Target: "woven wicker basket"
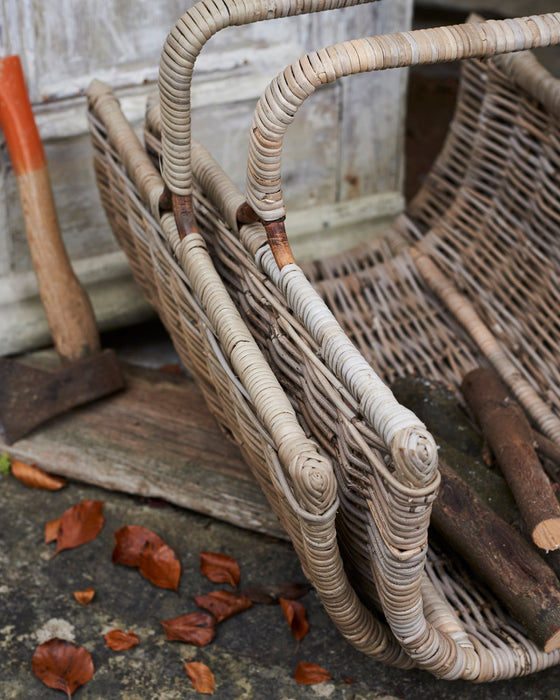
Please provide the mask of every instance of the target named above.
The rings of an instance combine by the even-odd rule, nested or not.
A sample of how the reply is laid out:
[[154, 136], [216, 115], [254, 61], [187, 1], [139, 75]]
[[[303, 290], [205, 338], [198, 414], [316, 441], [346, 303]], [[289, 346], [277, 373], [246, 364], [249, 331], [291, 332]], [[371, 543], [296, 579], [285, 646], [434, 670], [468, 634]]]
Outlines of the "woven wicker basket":
[[[99, 191], [114, 233], [128, 256], [136, 280], [163, 320], [184, 363], [195, 378], [220, 425], [237, 442], [294, 545], [304, 569], [331, 618], [350, 643], [373, 659], [404, 668], [421, 667], [443, 678], [488, 681], [530, 673], [560, 662], [560, 653], [539, 651], [487, 590], [462, 567], [428, 547], [428, 524], [439, 481], [436, 443], [415, 415], [397, 403], [384, 383], [409, 373], [458, 384], [466, 371], [480, 364], [493, 364], [543, 433], [560, 442], [560, 375], [555, 358], [560, 344], [558, 277], [560, 260], [555, 238], [559, 235], [560, 87], [528, 53], [478, 60], [491, 55], [560, 42], [560, 12], [527, 19], [477, 23], [347, 42], [310, 55], [293, 64], [272, 82], [256, 108], [251, 136], [247, 196], [242, 195], [203, 148], [190, 139], [189, 97], [192, 66], [206, 39], [223, 26], [329, 8], [317, 2], [262, 4], [226, 0], [199, 3], [181, 18], [164, 47], [160, 71], [160, 102], [149, 107], [144, 149], [123, 116], [111, 89], [95, 80], [89, 91], [89, 113]], [[445, 147], [419, 195], [386, 236], [350, 252], [300, 268], [294, 263], [284, 235], [280, 164], [282, 136], [304, 99], [322, 84], [353, 72], [466, 58], [457, 109]], [[163, 177], [155, 166], [161, 159]]]

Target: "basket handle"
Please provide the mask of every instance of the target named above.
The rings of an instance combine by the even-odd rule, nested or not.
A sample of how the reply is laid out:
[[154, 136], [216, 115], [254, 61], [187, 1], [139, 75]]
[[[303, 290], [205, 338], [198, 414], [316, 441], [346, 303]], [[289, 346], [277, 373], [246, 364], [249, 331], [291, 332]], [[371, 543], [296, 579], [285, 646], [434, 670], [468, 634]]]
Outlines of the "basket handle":
[[287, 239], [284, 222], [285, 210], [281, 185], [281, 161], [283, 137], [300, 106], [321, 85], [333, 82], [339, 77], [382, 69], [445, 62], [466, 58], [483, 57], [560, 43], [560, 11], [525, 18], [498, 20], [391, 34], [348, 41], [308, 54], [287, 68], [272, 81], [259, 101], [255, 110], [250, 138], [246, 201], [238, 210], [238, 222], [243, 223], [261, 221], [265, 227], [272, 252], [280, 269], [295, 261]]
[[159, 72], [159, 86], [162, 123], [162, 173], [166, 188], [160, 204], [162, 209], [173, 209], [182, 238], [189, 231], [197, 230], [192, 212], [191, 197], [192, 189], [190, 96], [192, 75], [196, 59], [207, 41], [222, 28], [247, 24], [269, 19], [299, 15], [369, 3], [376, 0], [201, 0], [182, 15], [168, 36], [162, 51]]

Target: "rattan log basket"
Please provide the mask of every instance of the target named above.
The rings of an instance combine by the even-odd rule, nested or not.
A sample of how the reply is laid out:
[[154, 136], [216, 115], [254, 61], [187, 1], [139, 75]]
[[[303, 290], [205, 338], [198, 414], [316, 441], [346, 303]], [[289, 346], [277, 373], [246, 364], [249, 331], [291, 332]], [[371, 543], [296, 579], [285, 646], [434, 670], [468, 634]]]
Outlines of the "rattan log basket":
[[[510, 53], [560, 42], [560, 14], [417, 31], [346, 42], [302, 57], [273, 80], [257, 106], [250, 137], [247, 193], [243, 195], [190, 133], [190, 80], [195, 59], [208, 37], [224, 26], [357, 3], [199, 2], [178, 21], [162, 52], [159, 102], [148, 108], [145, 149], [125, 119], [110, 88], [95, 80], [89, 89], [89, 113], [99, 192], [115, 235], [128, 256], [136, 280], [163, 320], [185, 365], [194, 376], [221, 427], [237, 442], [295, 547], [303, 567], [335, 625], [352, 645], [377, 661], [404, 668], [421, 667], [442, 678], [491, 681], [530, 673], [560, 663], [560, 652], [542, 652], [463, 565], [428, 545], [429, 513], [439, 485], [437, 445], [415, 414], [399, 405], [386, 385], [399, 375], [414, 374], [458, 385], [466, 371], [480, 364], [494, 365], [539, 429], [556, 442], [560, 441], [559, 300], [559, 85], [528, 53]], [[444, 148], [418, 196], [385, 237], [338, 256], [298, 267], [286, 241], [280, 173], [282, 138], [302, 102], [321, 85], [351, 73], [466, 58], [458, 103]]]

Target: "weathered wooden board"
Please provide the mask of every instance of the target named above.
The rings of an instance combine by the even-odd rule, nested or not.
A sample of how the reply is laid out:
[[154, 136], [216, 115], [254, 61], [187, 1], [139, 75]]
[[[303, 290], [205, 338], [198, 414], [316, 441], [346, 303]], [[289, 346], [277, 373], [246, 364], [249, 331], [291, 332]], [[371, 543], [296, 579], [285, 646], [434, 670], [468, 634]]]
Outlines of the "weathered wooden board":
[[0, 441], [0, 449], [27, 463], [35, 463], [47, 471], [108, 489], [149, 497], [156, 497], [242, 527], [280, 537], [286, 537], [263, 494], [236, 447], [223, 434], [209, 412], [200, 392], [192, 379], [158, 370], [123, 364], [127, 386], [124, 391], [55, 419], [38, 429], [30, 436], [8, 447]]

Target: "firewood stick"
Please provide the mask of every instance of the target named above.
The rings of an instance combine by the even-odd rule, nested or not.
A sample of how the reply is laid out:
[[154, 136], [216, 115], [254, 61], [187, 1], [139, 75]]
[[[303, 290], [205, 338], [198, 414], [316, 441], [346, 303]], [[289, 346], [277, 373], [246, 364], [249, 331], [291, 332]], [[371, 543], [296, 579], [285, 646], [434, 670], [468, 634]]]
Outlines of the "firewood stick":
[[513, 400], [499, 378], [493, 371], [481, 368], [470, 372], [463, 378], [462, 387], [463, 395], [473, 414], [480, 424], [483, 433], [511, 489], [522, 516], [536, 545], [545, 550], [554, 550], [560, 548], [560, 505], [550, 482], [533, 447], [533, 432], [522, 410]]
[[464, 559], [478, 576], [486, 583], [514, 617], [523, 625], [529, 638], [547, 653], [560, 648], [560, 587], [556, 576], [531, 546], [517, 531], [496, 515], [458, 475], [445, 462], [439, 461], [442, 480], [439, 493], [432, 507], [432, 524], [445, 539]]
[[440, 382], [417, 377], [401, 377], [392, 384], [391, 388], [398, 401], [412, 410], [426, 425], [438, 443], [440, 459], [453, 469], [497, 515], [520, 532], [554, 572], [560, 581], [560, 549], [546, 552], [533, 544], [510, 489], [502, 474], [489, 466], [483, 459], [483, 439], [475, 429], [460, 405], [457, 396], [453, 390]]

